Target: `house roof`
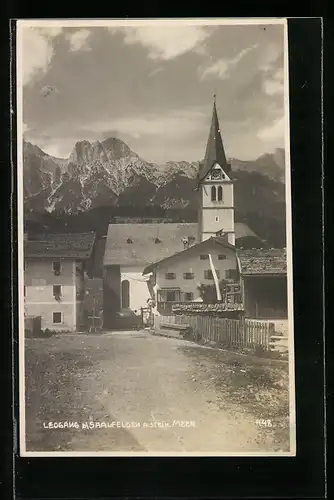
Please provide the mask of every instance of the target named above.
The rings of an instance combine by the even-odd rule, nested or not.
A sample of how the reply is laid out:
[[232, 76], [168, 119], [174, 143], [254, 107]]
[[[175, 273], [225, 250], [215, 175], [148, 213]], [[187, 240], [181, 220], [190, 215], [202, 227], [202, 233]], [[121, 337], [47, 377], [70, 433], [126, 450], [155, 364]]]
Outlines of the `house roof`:
[[33, 240], [25, 242], [25, 256], [37, 258], [38, 257], [87, 259], [91, 256], [95, 239], [95, 235], [94, 231], [89, 233], [79, 233], [57, 234], [46, 234], [40, 235]]
[[253, 249], [249, 250], [237, 250], [237, 255], [240, 273], [245, 276], [279, 275], [286, 275], [287, 271], [286, 253], [286, 249]]
[[219, 245], [225, 248], [231, 249], [234, 251], [236, 250], [235, 246], [228, 243], [224, 237], [212, 237], [205, 240], [179, 252], [174, 254], [175, 255], [168, 256], [155, 262], [150, 264], [144, 269], [143, 274], [147, 274], [152, 271], [155, 267], [161, 264], [171, 260], [176, 257], [185, 256], [183, 257], [187, 258], [189, 252], [193, 251], [195, 247], [196, 248], [200, 248], [205, 247], [211, 244]]
[[212, 119], [205, 155], [203, 162], [202, 161], [199, 168], [198, 181], [199, 184], [207, 175], [211, 169], [214, 163], [218, 163], [228, 175], [230, 171], [230, 166], [227, 162], [222, 139], [221, 134], [218, 117], [215, 100], [214, 101]]
[[115, 265], [142, 266], [142, 268], [152, 263], [170, 256], [184, 249], [184, 245], [182, 241], [183, 237], [191, 237], [197, 240], [197, 231], [198, 227], [197, 223], [170, 223], [144, 224], [109, 224], [104, 257], [104, 266]]

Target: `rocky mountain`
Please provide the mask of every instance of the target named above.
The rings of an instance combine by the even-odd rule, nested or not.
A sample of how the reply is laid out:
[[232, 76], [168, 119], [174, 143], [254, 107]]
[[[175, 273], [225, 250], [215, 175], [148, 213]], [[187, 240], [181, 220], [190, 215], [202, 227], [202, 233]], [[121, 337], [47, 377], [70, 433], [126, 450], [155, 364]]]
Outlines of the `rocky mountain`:
[[[134, 153], [122, 140], [110, 138], [100, 142], [81, 141], [76, 143], [68, 159], [56, 158], [47, 154], [38, 147], [28, 142], [24, 142], [23, 152], [25, 220], [34, 231], [47, 230], [61, 232], [65, 230], [78, 231], [94, 230], [101, 235], [105, 234], [109, 223], [115, 216], [130, 217], [161, 217], [176, 221], [193, 222], [197, 221], [197, 207], [198, 203], [195, 180], [198, 169], [198, 162], [191, 163], [184, 161], [174, 162], [170, 161], [163, 165], [159, 165], [147, 162]], [[233, 177], [235, 181], [235, 220], [248, 224], [254, 232], [273, 246], [285, 246], [285, 197], [284, 174], [284, 150], [278, 150], [274, 153], [264, 155], [253, 161], [243, 161], [231, 159]]]
[[[25, 207], [29, 210], [53, 212], [77, 213], [101, 206], [157, 206], [168, 209], [196, 208], [195, 178], [198, 170], [198, 162], [191, 163], [184, 161], [175, 162], [171, 161], [163, 165], [159, 165], [147, 162], [141, 158], [119, 139], [111, 137], [101, 142], [80, 141], [76, 143], [68, 159], [55, 158], [47, 154], [37, 146], [25, 141], [23, 150], [24, 186]], [[273, 154], [268, 154], [249, 162], [231, 159], [233, 175], [239, 180], [235, 192], [242, 191], [242, 196], [237, 196], [242, 204], [256, 195], [261, 183], [265, 183], [264, 193], [266, 198], [271, 197], [272, 201], [284, 201], [284, 150], [278, 150]], [[249, 190], [244, 189], [247, 182]], [[253, 173], [256, 177], [248, 178]], [[275, 187], [269, 186], [273, 182]]]
[[244, 161], [236, 159], [230, 159], [231, 165], [233, 171], [239, 171], [254, 172], [259, 173], [268, 177], [273, 180], [278, 181], [284, 183], [285, 177], [285, 153], [284, 149], [279, 148], [273, 153], [269, 154], [265, 154], [261, 156], [255, 160], [251, 161]]

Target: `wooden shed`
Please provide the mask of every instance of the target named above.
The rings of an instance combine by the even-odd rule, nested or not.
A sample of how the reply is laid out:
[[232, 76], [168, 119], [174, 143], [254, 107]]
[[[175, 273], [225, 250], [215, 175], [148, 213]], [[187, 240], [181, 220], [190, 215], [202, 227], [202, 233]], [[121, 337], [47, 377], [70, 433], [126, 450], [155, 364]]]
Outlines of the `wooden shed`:
[[241, 282], [241, 293], [246, 317], [257, 319], [287, 319], [288, 315], [287, 294], [287, 276], [286, 253], [286, 249], [253, 249], [251, 250], [238, 250], [237, 256]]

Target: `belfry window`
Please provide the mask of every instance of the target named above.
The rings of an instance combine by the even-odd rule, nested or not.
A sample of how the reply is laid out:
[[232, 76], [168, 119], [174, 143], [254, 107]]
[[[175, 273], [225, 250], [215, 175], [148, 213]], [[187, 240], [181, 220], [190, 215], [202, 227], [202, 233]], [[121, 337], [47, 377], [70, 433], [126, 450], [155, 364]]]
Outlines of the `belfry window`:
[[217, 187], [213, 186], [211, 188], [211, 201], [216, 201], [216, 188]]
[[223, 193], [222, 186], [218, 186], [218, 201], [222, 201], [223, 197]]

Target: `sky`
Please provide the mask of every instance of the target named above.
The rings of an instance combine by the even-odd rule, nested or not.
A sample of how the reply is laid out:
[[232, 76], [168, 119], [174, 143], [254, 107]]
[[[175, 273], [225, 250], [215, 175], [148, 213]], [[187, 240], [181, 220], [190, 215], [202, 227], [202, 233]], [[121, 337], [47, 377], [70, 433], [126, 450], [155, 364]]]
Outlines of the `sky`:
[[22, 48], [18, 47], [20, 79], [23, 87], [23, 122], [24, 138], [55, 157], [68, 157], [77, 141], [84, 140], [94, 141], [112, 137], [119, 137], [144, 160], [161, 164], [167, 161], [198, 161], [204, 157], [211, 119], [214, 92], [226, 156], [249, 161], [284, 146], [284, 28], [282, 24], [234, 25], [191, 25], [181, 22], [165, 25], [110, 26], [106, 27], [88, 26], [65, 27], [44, 23], [36, 27], [29, 27], [21, 20]]

